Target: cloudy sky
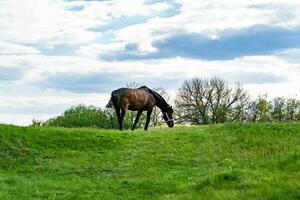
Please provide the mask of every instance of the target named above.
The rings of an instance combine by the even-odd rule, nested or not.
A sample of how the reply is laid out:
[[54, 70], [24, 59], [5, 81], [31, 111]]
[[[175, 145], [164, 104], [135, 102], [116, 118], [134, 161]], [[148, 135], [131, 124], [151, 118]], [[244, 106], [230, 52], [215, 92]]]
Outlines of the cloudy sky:
[[110, 91], [133, 81], [152, 87], [162, 86], [174, 94], [184, 79], [195, 77], [206, 78], [213, 76], [220, 76], [232, 83], [239, 82], [254, 95], [269, 93], [270, 97], [277, 96], [295, 97], [300, 91], [299, 81], [300, 75], [300, 0], [230, 0], [208, 0], [204, 1], [186, 0], [101, 0], [97, 1], [85, 0], [0, 0], [0, 122], [27, 125], [34, 119], [45, 119], [63, 112], [66, 108], [80, 103], [104, 106], [108, 100]]

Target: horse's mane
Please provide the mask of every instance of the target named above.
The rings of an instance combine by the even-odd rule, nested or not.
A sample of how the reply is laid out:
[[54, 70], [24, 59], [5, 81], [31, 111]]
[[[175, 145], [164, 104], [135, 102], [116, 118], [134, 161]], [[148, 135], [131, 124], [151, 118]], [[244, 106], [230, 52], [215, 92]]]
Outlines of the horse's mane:
[[157, 103], [157, 106], [161, 108], [161, 109], [164, 108], [168, 107], [168, 104], [162, 96], [156, 92], [145, 86], [143, 86], [138, 89], [143, 89], [147, 91], [151, 94], [152, 94], [155, 99]]

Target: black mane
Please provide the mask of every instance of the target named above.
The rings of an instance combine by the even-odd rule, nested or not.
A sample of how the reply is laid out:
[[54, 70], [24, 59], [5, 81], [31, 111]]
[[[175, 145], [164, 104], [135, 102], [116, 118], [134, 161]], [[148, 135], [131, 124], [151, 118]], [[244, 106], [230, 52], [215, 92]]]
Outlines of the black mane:
[[156, 105], [164, 112], [166, 111], [169, 106], [168, 104], [162, 96], [156, 92], [145, 86], [143, 86], [138, 89], [143, 89], [147, 91], [151, 94], [152, 94], [156, 101]]

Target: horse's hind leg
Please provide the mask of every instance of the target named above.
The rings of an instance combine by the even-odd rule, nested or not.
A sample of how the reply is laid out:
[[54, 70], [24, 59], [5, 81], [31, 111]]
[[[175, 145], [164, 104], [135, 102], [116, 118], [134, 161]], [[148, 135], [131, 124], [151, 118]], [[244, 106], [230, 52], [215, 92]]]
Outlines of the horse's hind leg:
[[121, 118], [121, 114], [120, 110], [121, 112], [120, 108], [116, 108], [116, 112], [118, 120], [119, 125], [119, 129], [122, 130], [122, 123], [123, 119]]
[[[120, 130], [122, 130], [122, 126], [123, 120], [125, 116], [126, 112], [126, 109], [122, 109], [121, 107], [121, 111], [119, 119], [118, 117], [119, 122]], [[120, 110], [119, 111], [120, 113]]]
[[141, 115], [143, 111], [141, 110], [139, 110], [135, 119], [135, 121], [132, 127], [132, 129], [133, 131], [135, 127], [138, 122]]

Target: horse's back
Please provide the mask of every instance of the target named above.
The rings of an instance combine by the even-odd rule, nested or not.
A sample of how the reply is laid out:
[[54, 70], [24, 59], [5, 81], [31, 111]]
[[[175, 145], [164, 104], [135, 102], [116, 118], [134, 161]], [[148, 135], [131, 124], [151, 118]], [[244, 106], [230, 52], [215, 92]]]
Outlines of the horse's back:
[[155, 100], [151, 93], [150, 94], [149, 89], [145, 86], [142, 87], [134, 89], [130, 88], [120, 88], [112, 92], [112, 96], [114, 95], [118, 95], [119, 101], [118, 103], [120, 107], [126, 107], [130, 110], [138, 110], [149, 109], [149, 108], [154, 106], [155, 104]]

